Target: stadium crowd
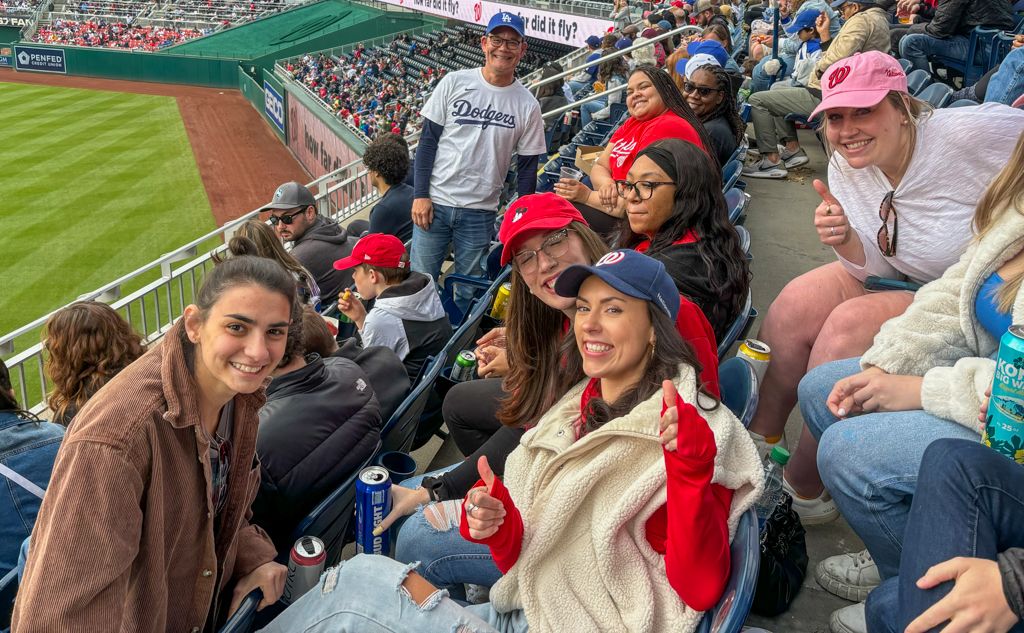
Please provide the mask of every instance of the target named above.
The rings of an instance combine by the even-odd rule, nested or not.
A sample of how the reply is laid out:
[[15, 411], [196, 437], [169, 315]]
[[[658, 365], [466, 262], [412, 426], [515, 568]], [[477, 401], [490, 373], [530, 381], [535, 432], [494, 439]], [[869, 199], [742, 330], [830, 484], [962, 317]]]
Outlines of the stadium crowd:
[[34, 42], [135, 50], [154, 51], [205, 35], [208, 32], [195, 29], [148, 26], [134, 26], [120, 22], [111, 22], [101, 19], [90, 19], [79, 22], [70, 20], [56, 19], [52, 23], [39, 26], [33, 38]]
[[[588, 40], [590, 66], [539, 100], [516, 77], [527, 51], [524, 23], [509, 12], [494, 15], [479, 41], [481, 68], [421, 71], [430, 88], [413, 90], [392, 76], [421, 44], [402, 40], [343, 58], [307, 55], [288, 70], [371, 137], [364, 160], [380, 197], [367, 225], [343, 227], [319, 213], [314, 194], [297, 182], [281, 184], [263, 209], [268, 222], [250, 221], [232, 238], [177, 323], [149, 350], [116, 311], [96, 302], [78, 302], [55, 313], [46, 325], [51, 424], [21, 409], [0, 362], [0, 473], [14, 484], [0, 493], [0, 574], [20, 574], [13, 630], [214, 630], [257, 587], [265, 609], [283, 595], [294, 528], [307, 513], [372, 457], [398, 405], [453, 335], [436, 283], [450, 251], [453, 272], [484, 278], [488, 268], [510, 266], [505, 317], [476, 341], [476, 379], [455, 383], [433, 403], [465, 460], [390, 487], [393, 505], [378, 527], [394, 535], [393, 558], [360, 554], [333, 569], [260, 630], [500, 631], [695, 630], [729, 582], [730, 545], [747, 510], [766, 503], [765, 456], [786, 444], [783, 429], [797, 405], [805, 426], [780, 481], [786, 503], [768, 507], [769, 527], [787, 507], [807, 526], [845, 518], [867, 549], [824, 559], [813, 572], [822, 588], [854, 603], [831, 615], [832, 633], [1022, 630], [1024, 613], [1024, 508], [1019, 500], [1024, 419], [998, 452], [989, 400], [1000, 339], [1024, 318], [1024, 110], [1010, 106], [1024, 92], [1017, 46], [990, 72], [985, 103], [953, 108], [915, 96], [905, 65], [949, 82], [948, 57], [975, 26], [1014, 27], [989, 3], [960, 3], [957, 15], [908, 1], [886, 8], [872, 0], [782, 1], [778, 7], [674, 0], [608, 37]], [[811, 223], [836, 260], [791, 280], [769, 306], [757, 336], [772, 349], [748, 429], [725, 404], [717, 349], [746, 317], [752, 279], [746, 249], [729, 215], [722, 174], [747, 151], [746, 177], [782, 178], [809, 162], [790, 114], [812, 121], [830, 159]], [[562, 172], [539, 194], [537, 172], [560, 132], [577, 142], [603, 122], [606, 145], [584, 177]], [[616, 74], [626, 88], [623, 103], [606, 100], [577, 138], [572, 115], [546, 127], [542, 114], [564, 85], [572, 97], [607, 90]], [[793, 57], [771, 57], [761, 24], [778, 11]], [[649, 40], [688, 22], [703, 30], [691, 39]], [[747, 139], [738, 110], [741, 98], [749, 105], [755, 139]], [[414, 158], [402, 136], [413, 124], [423, 130]], [[601, 57], [638, 44], [625, 65]], [[329, 304], [349, 331], [317, 314]], [[465, 585], [485, 587], [487, 598], [470, 600]], [[454, 293], [456, 308], [468, 312], [472, 296]], [[501, 214], [508, 187], [517, 197]], [[628, 0], [613, 11], [629, 17]]]
[[38, 0], [0, 0], [0, 15], [25, 15], [33, 12], [38, 5]]

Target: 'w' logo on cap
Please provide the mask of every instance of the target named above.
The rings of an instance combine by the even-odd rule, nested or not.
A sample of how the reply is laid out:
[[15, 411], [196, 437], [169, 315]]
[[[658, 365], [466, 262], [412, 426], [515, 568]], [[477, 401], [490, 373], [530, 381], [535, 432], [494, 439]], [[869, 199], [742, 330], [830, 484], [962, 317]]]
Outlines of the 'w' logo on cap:
[[830, 73], [828, 80], [828, 85], [831, 90], [843, 82], [849, 75], [851, 71], [849, 65], [845, 65], [836, 69]]
[[594, 266], [604, 266], [617, 264], [625, 258], [625, 253], [616, 251], [607, 254], [600, 258]]
[[523, 212], [521, 211], [517, 211], [514, 216], [512, 220], [513, 223], [518, 222], [523, 216]]

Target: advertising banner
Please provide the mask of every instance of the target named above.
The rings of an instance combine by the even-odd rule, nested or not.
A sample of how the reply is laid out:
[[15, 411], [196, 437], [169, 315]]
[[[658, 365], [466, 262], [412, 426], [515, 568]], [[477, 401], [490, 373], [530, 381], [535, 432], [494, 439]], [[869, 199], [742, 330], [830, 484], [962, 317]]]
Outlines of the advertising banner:
[[583, 46], [587, 37], [592, 35], [603, 36], [613, 25], [612, 21], [589, 17], [566, 14], [483, 0], [380, 0], [386, 3], [443, 17], [485, 26], [493, 15], [502, 11], [519, 15], [524, 20], [527, 35], [532, 37], [575, 47]]
[[66, 61], [64, 48], [50, 48], [32, 47], [16, 45], [14, 49], [14, 54], [17, 70], [66, 74]]
[[31, 19], [30, 17], [22, 17], [6, 15], [7, 16], [0, 16], [0, 27], [16, 27], [21, 28], [26, 26], [30, 23]]
[[285, 134], [285, 100], [281, 93], [279, 93], [271, 83], [265, 80], [264, 83], [264, 112], [267, 118], [279, 131], [282, 135]]
[[0, 46], [0, 67], [13, 67], [13, 52], [10, 46]]
[[308, 109], [299, 99], [290, 93], [287, 102], [287, 145], [298, 160], [313, 177], [317, 178], [357, 160], [360, 156], [350, 147], [325, 123], [313, 112]]

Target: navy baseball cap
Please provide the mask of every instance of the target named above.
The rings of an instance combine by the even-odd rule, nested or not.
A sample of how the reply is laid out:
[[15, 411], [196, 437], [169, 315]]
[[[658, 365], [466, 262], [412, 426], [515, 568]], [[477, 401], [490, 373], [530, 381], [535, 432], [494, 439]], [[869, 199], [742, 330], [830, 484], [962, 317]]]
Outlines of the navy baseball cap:
[[596, 48], [600, 47], [601, 43], [601, 38], [595, 35], [590, 35], [585, 41], [588, 46], [592, 48]]
[[705, 41], [698, 41], [690, 43], [687, 47], [687, 52], [691, 58], [697, 55], [702, 54], [710, 55], [713, 58], [723, 67], [728, 63], [729, 55], [722, 44], [713, 40], [707, 40]]
[[500, 12], [491, 17], [484, 34], [489, 34], [494, 30], [501, 27], [507, 27], [513, 29], [521, 36], [525, 38], [525, 25], [523, 19], [517, 15], [507, 12]]
[[633, 45], [633, 40], [627, 37], [620, 38], [615, 44], [615, 48], [618, 50], [623, 50]]
[[794, 18], [785, 28], [786, 33], [792, 35], [804, 29], [815, 28], [817, 18], [821, 15], [821, 11], [816, 9], [808, 9], [798, 12]]
[[582, 284], [591, 276], [596, 276], [615, 289], [631, 297], [651, 302], [674, 322], [678, 314], [680, 301], [680, 295], [675, 284], [662, 263], [634, 250], [628, 249], [621, 249], [605, 254], [594, 266], [573, 265], [562, 272], [555, 283], [555, 290], [558, 295], [565, 297], [576, 297]]

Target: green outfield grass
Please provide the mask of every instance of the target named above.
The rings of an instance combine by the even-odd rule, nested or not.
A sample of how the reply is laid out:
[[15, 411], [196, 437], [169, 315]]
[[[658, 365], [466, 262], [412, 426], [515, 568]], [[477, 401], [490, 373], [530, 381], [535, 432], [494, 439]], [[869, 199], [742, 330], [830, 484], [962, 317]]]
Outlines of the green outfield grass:
[[[0, 83], [0, 236], [0, 334], [12, 330], [140, 266], [214, 228], [210, 207], [174, 98], [99, 91]], [[123, 288], [125, 293], [142, 286], [142, 282]], [[25, 341], [19, 341], [18, 351], [25, 349]]]

